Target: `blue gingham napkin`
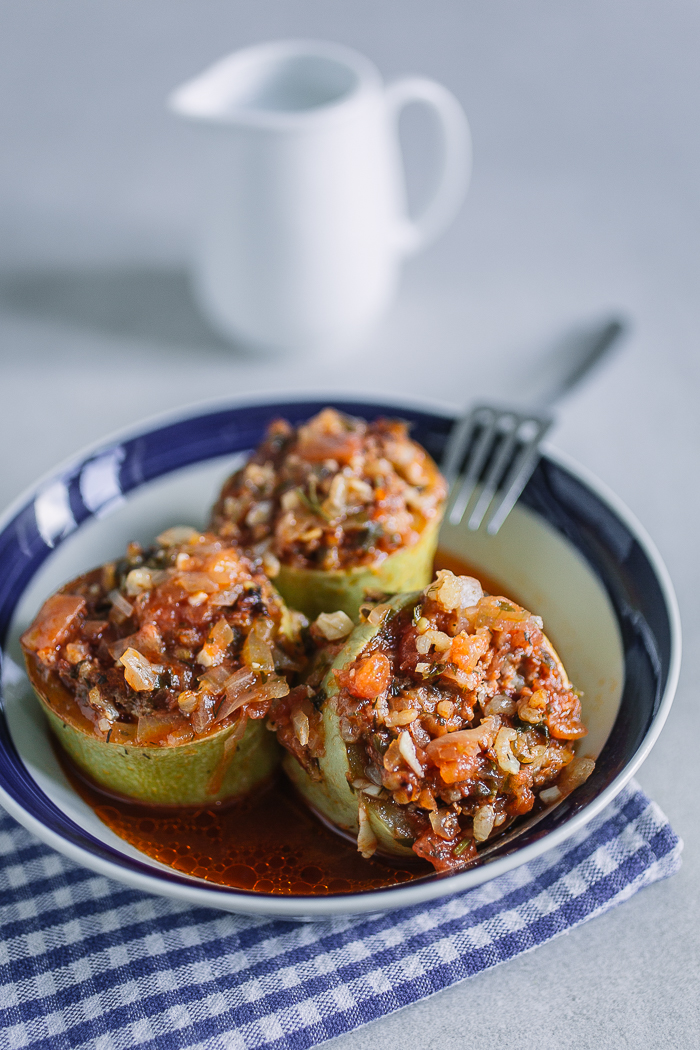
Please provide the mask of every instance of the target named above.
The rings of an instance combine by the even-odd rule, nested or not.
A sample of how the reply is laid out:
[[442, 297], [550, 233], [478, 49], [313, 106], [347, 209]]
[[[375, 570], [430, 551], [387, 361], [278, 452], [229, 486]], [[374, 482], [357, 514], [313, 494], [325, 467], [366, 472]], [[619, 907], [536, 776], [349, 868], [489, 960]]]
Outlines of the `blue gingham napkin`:
[[632, 782], [613, 804], [580, 833], [542, 857], [480, 887], [446, 899], [384, 915], [300, 924], [230, 915], [142, 894], [80, 867], [44, 845], [0, 811], [0, 1044], [4, 1048], [44, 1048], [48, 1050], [124, 1050], [135, 1046], [159, 1050], [251, 1050], [303, 1050], [383, 1016], [526, 951], [619, 904], [640, 889], [679, 870], [682, 845], [658, 807]]

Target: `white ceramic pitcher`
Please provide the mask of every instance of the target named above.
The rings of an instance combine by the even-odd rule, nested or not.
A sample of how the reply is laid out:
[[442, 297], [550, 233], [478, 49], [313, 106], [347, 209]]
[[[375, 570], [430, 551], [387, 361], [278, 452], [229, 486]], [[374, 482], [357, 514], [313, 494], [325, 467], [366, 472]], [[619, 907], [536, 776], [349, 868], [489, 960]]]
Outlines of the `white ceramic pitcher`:
[[[469, 181], [471, 158], [469, 128], [460, 103], [441, 85], [425, 78], [407, 77], [385, 87], [375, 66], [362, 55], [337, 44], [309, 41], [282, 41], [259, 45], [232, 54], [173, 92], [168, 102], [175, 113], [206, 126], [219, 139], [207, 188], [195, 280], [202, 306], [213, 323], [227, 336], [257, 348], [302, 351], [332, 350], [359, 341], [388, 307], [396, 291], [402, 257], [423, 247], [446, 227], [460, 207]], [[431, 107], [441, 127], [444, 147], [441, 175], [433, 199], [418, 217], [408, 218], [397, 118], [405, 104], [416, 101]]]

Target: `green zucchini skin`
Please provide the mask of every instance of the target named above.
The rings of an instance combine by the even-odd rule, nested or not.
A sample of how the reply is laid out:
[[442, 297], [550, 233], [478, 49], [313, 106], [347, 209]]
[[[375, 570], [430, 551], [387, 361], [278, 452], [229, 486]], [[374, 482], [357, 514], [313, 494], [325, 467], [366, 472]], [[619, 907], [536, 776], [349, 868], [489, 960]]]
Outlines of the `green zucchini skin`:
[[416, 544], [398, 549], [374, 565], [362, 565], [342, 570], [327, 571], [282, 565], [273, 582], [287, 605], [302, 612], [312, 620], [321, 613], [330, 613], [341, 610], [357, 623], [359, 612], [368, 591], [379, 591], [390, 595], [421, 590], [430, 584], [433, 574], [433, 563], [437, 545], [441, 516], [437, 516], [425, 525]]
[[[350, 752], [340, 733], [339, 719], [330, 700], [340, 691], [334, 673], [354, 661], [379, 632], [381, 625], [363, 623], [354, 629], [326, 675], [321, 686], [326, 694], [322, 709], [325, 754], [318, 759], [320, 779], [313, 779], [293, 755], [286, 753], [283, 759], [283, 768], [298, 792], [309, 806], [326, 821], [345, 833], [354, 837], [358, 835], [360, 796], [352, 787], [350, 781], [353, 777]], [[391, 857], [415, 858], [411, 845], [413, 840], [401, 808], [392, 802], [384, 802], [364, 796], [370, 824], [377, 839], [377, 852]], [[415, 605], [421, 595], [421, 591], [395, 596], [389, 603], [396, 612]]]
[[45, 683], [28, 663], [30, 678], [56, 740], [75, 765], [95, 783], [108, 791], [141, 802], [155, 805], [194, 806], [244, 796], [269, 780], [279, 764], [281, 750], [274, 735], [266, 729], [264, 720], [249, 720], [242, 738], [236, 743], [225, 745], [236, 729], [235, 723], [191, 743], [174, 746], [140, 746], [101, 740], [81, 724], [82, 718], [66, 689], [57, 681]]

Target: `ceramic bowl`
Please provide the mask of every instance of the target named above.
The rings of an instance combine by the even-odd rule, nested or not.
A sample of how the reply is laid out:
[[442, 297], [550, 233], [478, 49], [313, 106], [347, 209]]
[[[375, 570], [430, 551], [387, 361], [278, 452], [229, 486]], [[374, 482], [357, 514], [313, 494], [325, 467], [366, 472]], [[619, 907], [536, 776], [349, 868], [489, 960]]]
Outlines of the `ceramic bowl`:
[[676, 685], [680, 655], [680, 635], [675, 597], [665, 569], [650, 540], [620, 501], [585, 471], [551, 448], [546, 451], [514, 511], [496, 537], [470, 532], [463, 526], [443, 526], [440, 546], [501, 583], [507, 594], [544, 617], [545, 627], [576, 686], [584, 693], [584, 719], [590, 731], [579, 751], [596, 758], [596, 769], [588, 781], [560, 804], [492, 847], [480, 865], [452, 876], [433, 875], [378, 891], [320, 897], [289, 897], [225, 888], [178, 872], [152, 860], [116, 836], [73, 791], [58, 765], [40, 709], [27, 683], [17, 639], [46, 597], [66, 580], [120, 553], [130, 539], [147, 543], [163, 528], [179, 522], [203, 525], [220, 484], [244, 452], [258, 443], [269, 420], [280, 415], [298, 424], [327, 404], [360, 416], [399, 415], [413, 423], [413, 435], [439, 461], [452, 419], [447, 413], [400, 403], [353, 402], [327, 399], [209, 406], [153, 422], [107, 441], [58, 468], [14, 504], [0, 521], [0, 642], [3, 652], [3, 706], [0, 716], [0, 803], [43, 841], [87, 867], [142, 890], [224, 910], [254, 914], [312, 918], [402, 907], [467, 889], [533, 859], [583, 827], [615, 797], [648, 754], [666, 718]]

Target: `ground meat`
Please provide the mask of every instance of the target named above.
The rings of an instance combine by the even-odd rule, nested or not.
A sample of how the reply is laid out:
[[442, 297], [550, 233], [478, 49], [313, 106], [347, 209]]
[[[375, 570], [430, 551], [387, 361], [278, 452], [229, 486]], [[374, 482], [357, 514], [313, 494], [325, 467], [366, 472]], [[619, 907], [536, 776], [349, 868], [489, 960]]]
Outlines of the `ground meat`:
[[303, 621], [288, 613], [268, 580], [238, 551], [217, 536], [179, 527], [167, 530], [150, 550], [131, 543], [124, 558], [78, 578], [46, 602], [32, 626], [24, 633], [21, 644], [40, 677], [59, 679], [99, 738], [144, 743], [173, 745], [200, 737], [246, 717], [264, 718], [272, 701], [290, 692], [283, 671], [300, 668], [304, 656], [298, 636]]
[[212, 513], [212, 526], [221, 536], [232, 539], [264, 559], [267, 573], [274, 577], [276, 560], [290, 566], [329, 570], [376, 562], [400, 547], [415, 545], [425, 524], [439, 515], [446, 493], [445, 483], [428, 454], [408, 437], [406, 423], [384, 419], [369, 423], [343, 415], [332, 409], [326, 409], [297, 430], [281, 419], [270, 426], [264, 441], [245, 466], [227, 480]]

